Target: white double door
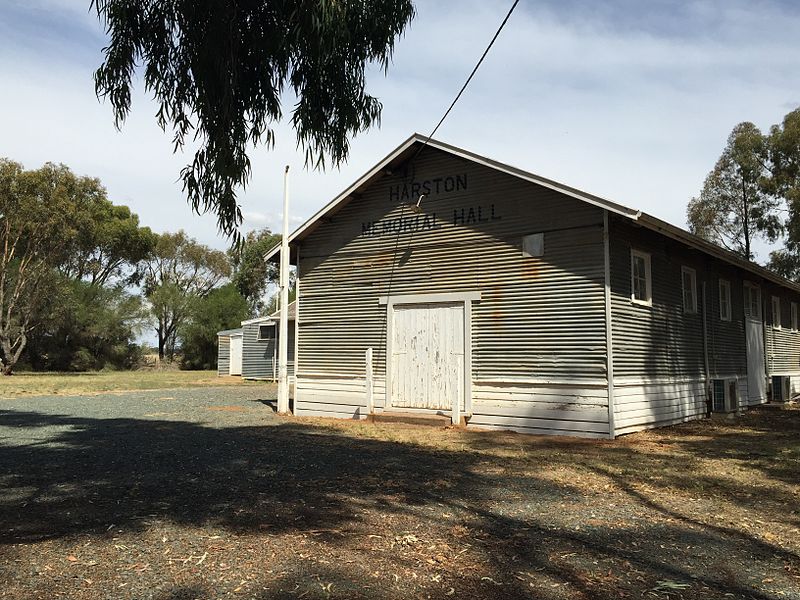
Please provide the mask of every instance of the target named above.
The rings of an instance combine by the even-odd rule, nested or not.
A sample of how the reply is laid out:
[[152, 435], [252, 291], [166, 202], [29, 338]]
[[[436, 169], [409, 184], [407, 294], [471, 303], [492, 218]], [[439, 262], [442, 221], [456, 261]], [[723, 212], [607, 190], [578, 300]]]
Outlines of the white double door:
[[390, 317], [392, 321], [391, 336], [390, 395], [391, 407], [451, 411], [456, 400], [459, 404], [460, 410], [464, 411], [465, 381], [465, 329], [464, 302], [448, 303], [394, 305]]

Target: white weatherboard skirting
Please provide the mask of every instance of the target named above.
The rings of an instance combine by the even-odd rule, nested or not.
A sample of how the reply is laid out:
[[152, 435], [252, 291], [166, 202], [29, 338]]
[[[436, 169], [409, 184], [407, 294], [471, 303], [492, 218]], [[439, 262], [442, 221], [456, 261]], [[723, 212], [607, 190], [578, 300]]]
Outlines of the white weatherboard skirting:
[[[608, 422], [607, 389], [603, 386], [523, 384], [505, 385], [489, 385], [472, 382], [472, 416], [469, 421], [469, 427], [496, 428], [536, 433], [593, 437], [607, 437], [609, 433]], [[323, 416], [339, 418], [362, 419], [367, 417], [366, 378], [336, 378], [301, 375], [296, 386], [300, 395], [295, 407], [297, 416]], [[386, 386], [385, 378], [376, 376], [372, 379], [376, 413], [393, 411], [384, 407]], [[402, 410], [423, 414], [450, 414], [447, 411]]]

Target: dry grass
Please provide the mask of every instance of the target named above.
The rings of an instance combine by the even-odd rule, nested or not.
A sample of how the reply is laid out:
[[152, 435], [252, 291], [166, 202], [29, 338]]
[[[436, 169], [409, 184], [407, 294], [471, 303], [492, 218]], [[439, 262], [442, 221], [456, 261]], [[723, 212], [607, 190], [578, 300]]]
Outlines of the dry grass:
[[0, 398], [11, 398], [23, 396], [56, 395], [77, 395], [113, 392], [213, 386], [236, 384], [241, 385], [244, 381], [239, 377], [219, 377], [216, 371], [141, 370], [139, 371], [110, 371], [75, 373], [22, 373], [7, 377], [0, 377]]

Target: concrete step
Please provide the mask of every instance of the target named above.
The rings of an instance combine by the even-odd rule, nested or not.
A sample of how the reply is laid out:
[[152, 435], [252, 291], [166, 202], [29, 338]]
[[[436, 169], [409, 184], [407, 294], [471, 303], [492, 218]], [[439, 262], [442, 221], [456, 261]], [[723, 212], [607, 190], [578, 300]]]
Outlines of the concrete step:
[[399, 412], [388, 412], [374, 413], [367, 418], [374, 423], [402, 423], [416, 425], [438, 427], [443, 427], [451, 425], [451, 419], [449, 415], [429, 413]]

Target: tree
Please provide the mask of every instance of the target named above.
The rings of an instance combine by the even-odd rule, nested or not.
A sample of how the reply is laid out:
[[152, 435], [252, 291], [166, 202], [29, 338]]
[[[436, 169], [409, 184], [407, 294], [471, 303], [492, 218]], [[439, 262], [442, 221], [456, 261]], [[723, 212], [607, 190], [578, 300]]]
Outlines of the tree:
[[[280, 298], [280, 293], [276, 291], [269, 299], [264, 308], [264, 314], [271, 315], [280, 310], [279, 304]], [[297, 293], [295, 272], [290, 271], [289, 280], [288, 303], [290, 304], [296, 300], [296, 293]]]
[[181, 230], [174, 234], [166, 233], [158, 236], [153, 252], [144, 262], [144, 293], [150, 305], [151, 313], [156, 322], [159, 358], [173, 360], [179, 329], [187, 323], [195, 301], [208, 293], [230, 274], [230, 265], [224, 252], [211, 249], [190, 238]]
[[770, 176], [766, 181], [766, 190], [774, 196], [785, 199], [788, 210], [787, 228], [789, 241], [794, 244], [800, 243], [800, 107], [785, 116], [781, 124], [772, 126], [768, 138]]
[[140, 357], [140, 348], [135, 342], [136, 334], [142, 330], [147, 315], [140, 295], [128, 292], [124, 285], [103, 286], [88, 281], [69, 279], [62, 275], [54, 290], [56, 301], [38, 318], [38, 326], [27, 347], [26, 358], [31, 367], [38, 370], [77, 371], [102, 369], [108, 367], [122, 369], [134, 367]]
[[64, 165], [47, 164], [38, 170], [27, 171], [18, 163], [3, 159], [0, 162], [0, 348], [4, 374], [10, 375], [27, 344], [29, 335], [37, 325], [37, 318], [52, 299], [52, 289], [56, 267], [62, 264], [76, 235], [74, 216], [76, 207], [86, 196], [94, 193], [94, 182], [88, 178], [77, 177]]
[[763, 238], [771, 242], [775, 242], [784, 230], [779, 211], [781, 204], [780, 200], [767, 194], [764, 189], [768, 152], [765, 138], [754, 124], [745, 121], [735, 127], [728, 138], [726, 147], [714, 168], [706, 178], [700, 196], [691, 200], [687, 208], [687, 218], [690, 231], [731, 251], [748, 260], [753, 260], [752, 242], [758, 238]]
[[234, 270], [232, 278], [233, 283], [241, 295], [247, 300], [251, 317], [261, 313], [265, 308], [265, 297], [269, 284], [278, 280], [278, 266], [263, 259], [266, 253], [276, 245], [280, 243], [280, 234], [273, 234], [268, 228], [262, 230], [249, 232], [240, 244], [235, 244], [228, 252]]
[[190, 369], [215, 369], [218, 348], [217, 331], [239, 327], [241, 322], [250, 315], [248, 303], [233, 284], [226, 284], [211, 291], [195, 303], [191, 320], [180, 335], [182, 352], [182, 367]]
[[157, 236], [147, 227], [140, 227], [138, 216], [126, 206], [114, 205], [106, 196], [106, 192], [98, 180], [93, 180], [93, 193], [87, 194], [76, 208], [75, 220], [77, 232], [67, 260], [61, 267], [61, 272], [74, 279], [88, 281], [91, 285], [101, 286], [113, 281], [127, 283], [135, 282], [139, 275], [137, 268], [141, 262], [154, 248]]
[[784, 277], [796, 281], [800, 281], [800, 107], [786, 115], [781, 124], [772, 126], [767, 140], [770, 176], [765, 181], [765, 187], [768, 193], [776, 197], [785, 199], [788, 209], [787, 230], [788, 234], [784, 248], [771, 252], [769, 267]]
[[781, 276], [793, 281], [800, 282], [800, 249], [797, 244], [787, 240], [785, 248], [771, 252], [768, 268]]
[[307, 165], [324, 168], [327, 161], [338, 167], [348, 157], [350, 137], [380, 122], [381, 103], [365, 91], [365, 67], [372, 62], [387, 70], [395, 42], [415, 15], [412, 0], [343, 0], [338, 2], [310, 0], [237, 2], [214, 0], [171, 0], [135, 2], [128, 0], [91, 0], [111, 39], [104, 51], [104, 61], [95, 74], [96, 94], [110, 101], [119, 127], [130, 113], [132, 81], [138, 65], [143, 65], [146, 91], [152, 92], [159, 107], [156, 117], [161, 129], [172, 128], [175, 151], [183, 148], [188, 137], [200, 144], [193, 161], [182, 170], [183, 187], [194, 211], [215, 211], [220, 230], [230, 236], [242, 221], [235, 191], [249, 180], [251, 166], [247, 153], [250, 146], [275, 143], [274, 124], [282, 119], [284, 95], [288, 87], [294, 95], [291, 121], [298, 143], [305, 151]]

